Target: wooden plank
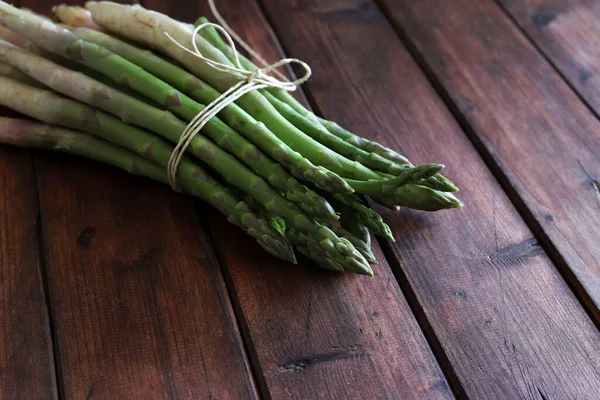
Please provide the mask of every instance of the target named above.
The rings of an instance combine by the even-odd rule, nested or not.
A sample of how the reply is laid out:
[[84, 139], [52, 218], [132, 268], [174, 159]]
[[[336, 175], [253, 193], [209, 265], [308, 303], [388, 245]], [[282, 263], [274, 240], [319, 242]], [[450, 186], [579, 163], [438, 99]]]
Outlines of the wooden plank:
[[534, 42], [538, 47], [593, 109], [600, 114], [600, 54], [596, 48], [600, 40], [600, 3], [593, 0], [497, 0]]
[[[47, 154], [40, 157], [36, 164], [49, 289], [57, 348], [61, 394], [66, 398], [256, 398], [256, 392], [227, 292], [212, 245], [196, 213], [194, 199], [177, 194], [168, 188], [141, 178], [134, 178], [108, 167], [72, 157]], [[46, 11], [50, 1], [22, 1], [23, 6]]]
[[[389, 267], [377, 246], [375, 251], [380, 262], [374, 279], [350, 275], [342, 276], [325, 272], [303, 259], [298, 266], [284, 264], [270, 257], [238, 231], [230, 229], [220, 217], [210, 216], [210, 223], [222, 262], [226, 269], [247, 340], [264, 396], [276, 398], [292, 397], [297, 398], [453, 398], [452, 393]], [[279, 57], [259, 10], [248, 1], [219, 1], [219, 7], [231, 24], [260, 52], [273, 59]], [[164, 3], [145, 0], [144, 5], [190, 22], [200, 15], [210, 15], [205, 1], [189, 2], [168, 6]]]
[[474, 5], [468, 1], [446, 1], [434, 2], [390, 2], [390, 12], [406, 32], [456, 106], [477, 145], [508, 183], [517, 203], [524, 203], [523, 212], [551, 250], [558, 267], [562, 269], [592, 313], [597, 323], [600, 319], [600, 249], [597, 242], [600, 235], [600, 187], [598, 183], [600, 174], [600, 124], [561, 78], [517, 29], [492, 0], [481, 1]]
[[[462, 189], [460, 194], [466, 205], [465, 210], [430, 214], [407, 211], [386, 214], [399, 241], [392, 247], [400, 277], [405, 274], [419, 302], [411, 305], [426, 317], [448, 358], [467, 395], [473, 398], [592, 398], [600, 392], [600, 334], [558, 272], [541, 249], [475, 150], [397, 37], [384, 16], [372, 2], [351, 0], [300, 3], [290, 0], [261, 2], [288, 54], [309, 62], [315, 72], [305, 89], [324, 115], [401, 151], [417, 162], [441, 162], [449, 166], [447, 173]], [[459, 2], [453, 1], [403, 2], [402, 8], [421, 8], [423, 13], [404, 17], [416, 21], [431, 12], [447, 17], [453, 15], [450, 8]], [[448, 39], [459, 35], [446, 32]], [[465, 18], [462, 27], [473, 19]]]
[[[27, 151], [7, 146], [0, 146], [0, 322], [0, 399], [51, 399], [57, 396], [50, 328], [41, 272], [41, 261], [38, 239], [38, 231], [36, 185], [31, 156]], [[0, 107], [0, 115], [15, 115]]]

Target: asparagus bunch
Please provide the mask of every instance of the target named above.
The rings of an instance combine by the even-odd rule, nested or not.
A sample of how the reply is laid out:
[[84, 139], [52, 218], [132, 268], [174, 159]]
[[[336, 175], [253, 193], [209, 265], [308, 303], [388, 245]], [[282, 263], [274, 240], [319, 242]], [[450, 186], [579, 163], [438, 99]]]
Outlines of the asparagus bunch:
[[[32, 147], [60, 149], [101, 161], [167, 183], [167, 164], [188, 123], [201, 111], [242, 78], [213, 68], [171, 43], [165, 32], [185, 46], [189, 45], [193, 27], [139, 6], [125, 6], [109, 2], [88, 2], [85, 8], [60, 5], [54, 8], [57, 18], [69, 26], [59, 26], [39, 16], [0, 3], [0, 46], [0, 104], [53, 126], [0, 118], [0, 142]], [[393, 241], [392, 233], [381, 217], [364, 199], [365, 195], [390, 208], [401, 206], [430, 211], [463, 206], [452, 194], [458, 189], [440, 173], [443, 164], [412, 165], [406, 158], [381, 145], [344, 130], [334, 123], [317, 117], [281, 89], [265, 89], [248, 93], [227, 106], [211, 119], [193, 139], [177, 169], [177, 183], [181, 189], [214, 205], [233, 223], [241, 227], [273, 255], [295, 263], [292, 247], [327, 269], [373, 275], [370, 265], [377, 262], [371, 250], [370, 231]], [[213, 30], [208, 29], [195, 39], [204, 56], [230, 66], [236, 54]], [[250, 71], [257, 67], [241, 56], [242, 67]], [[163, 52], [168, 58], [160, 57], [142, 46]], [[123, 41], [114, 34], [138, 43], [142, 48]]]

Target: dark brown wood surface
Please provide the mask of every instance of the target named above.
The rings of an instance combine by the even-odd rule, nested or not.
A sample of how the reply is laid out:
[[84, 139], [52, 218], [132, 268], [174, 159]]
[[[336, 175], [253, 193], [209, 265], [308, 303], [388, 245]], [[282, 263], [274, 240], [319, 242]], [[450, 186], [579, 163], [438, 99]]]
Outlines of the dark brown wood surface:
[[[385, 259], [377, 247], [378, 264], [375, 279], [349, 275], [343, 276], [321, 271], [303, 259], [298, 267], [283, 263], [268, 256], [237, 229], [232, 229], [221, 217], [211, 217], [209, 223], [224, 267], [228, 272], [232, 289], [260, 381], [263, 395], [275, 398], [316, 398], [320, 396], [346, 398], [452, 398], [452, 393]], [[219, 2], [219, 8], [230, 24], [266, 57], [275, 58], [278, 54], [259, 11], [250, 1]], [[144, 5], [186, 21], [192, 21], [200, 15], [211, 16], [204, 0], [165, 7], [164, 2], [144, 1]]]
[[211, 246], [196, 215], [192, 199], [173, 194], [170, 189], [142, 179], [130, 177], [109, 168], [75, 159], [46, 155], [38, 161], [39, 192], [50, 298], [52, 308], [61, 392], [66, 398], [85, 398], [93, 395], [102, 398], [250, 398], [256, 395], [222, 277]]
[[[257, 395], [221, 272], [212, 245], [197, 215], [193, 198], [176, 194], [169, 188], [79, 159], [49, 154], [39, 158], [36, 164], [47, 275], [56, 347], [60, 395], [69, 398], [252, 398]], [[45, 13], [53, 2], [23, 0], [21, 5]]]
[[[306, 84], [306, 91], [324, 115], [403, 152], [415, 161], [424, 162], [435, 160], [449, 165], [448, 174], [462, 189], [461, 195], [467, 207], [459, 212], [441, 212], [433, 215], [414, 212], [387, 213], [398, 241], [393, 250], [401, 273], [406, 275], [429, 322], [433, 328], [467, 394], [475, 398], [515, 398], [532, 394], [555, 398], [571, 398], [600, 391], [599, 359], [597, 350], [600, 340], [597, 330], [550, 261], [545, 255], [464, 134], [453, 120], [380, 11], [370, 2], [345, 0], [322, 2], [263, 1], [266, 11], [288, 55], [308, 60], [315, 71], [313, 79]], [[437, 3], [431, 2], [426, 9], [434, 9]]]
[[600, 2], [593, 0], [497, 0], [560, 72], [591, 106], [598, 115], [600, 111], [600, 52], [597, 47], [600, 42]]
[[[35, 177], [31, 155], [25, 150], [18, 150], [6, 147], [0, 147], [0, 398], [56, 399], [56, 383], [48, 312], [44, 293], [38, 237], [38, 214]], [[7, 110], [0, 108], [1, 115], [8, 115]]]
[[598, 321], [600, 298], [600, 224], [598, 175], [600, 171], [600, 127], [598, 121], [561, 78], [519, 31], [492, 0], [473, 2], [466, 0], [429, 1], [390, 1], [387, 8], [400, 29], [404, 31], [453, 103], [478, 147], [499, 172], [526, 217], [543, 240], [555, 260]]
[[[598, 199], [592, 183], [598, 180], [598, 120], [512, 22], [513, 17], [594, 109], [597, 23], [584, 13], [597, 10], [592, 0], [499, 0], [510, 17], [492, 0], [380, 0], [216, 0], [217, 5], [231, 26], [270, 62], [282, 57], [284, 52], [309, 62], [315, 75], [304, 87], [311, 106], [319, 113], [402, 152], [415, 162], [442, 162], [448, 166], [446, 174], [460, 186], [465, 210], [434, 213], [382, 211], [395, 232], [396, 244], [375, 244], [375, 278], [325, 273], [303, 258], [297, 267], [274, 259], [211, 208], [158, 184], [74, 157], [0, 147], [0, 398], [356, 398], [598, 398], [600, 394], [600, 332], [579, 300], [597, 313], [598, 279]], [[188, 22], [210, 13], [206, 1], [141, 0], [140, 4]], [[54, 0], [24, 0], [21, 5], [49, 15]]]

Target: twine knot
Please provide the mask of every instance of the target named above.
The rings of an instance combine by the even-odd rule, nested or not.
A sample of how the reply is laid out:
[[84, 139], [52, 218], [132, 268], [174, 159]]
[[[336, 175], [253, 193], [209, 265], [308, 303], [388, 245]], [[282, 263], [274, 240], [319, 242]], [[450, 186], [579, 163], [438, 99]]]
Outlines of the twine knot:
[[[301, 84], [310, 78], [312, 72], [307, 63], [295, 58], [285, 58], [270, 65], [263, 59], [228, 26], [214, 5], [214, 0], [208, 0], [215, 18], [219, 21], [220, 25], [213, 23], [205, 23], [196, 27], [191, 35], [193, 51], [178, 42], [165, 31], [165, 34], [174, 44], [215, 69], [224, 72], [241, 79], [238, 83], [222, 94], [198, 113], [185, 129], [169, 160], [168, 167], [168, 174], [171, 187], [178, 191], [176, 179], [178, 168], [185, 152], [193, 139], [207, 123], [223, 109], [234, 102], [242, 96], [252, 91], [267, 88], [278, 88], [288, 91], [294, 91]], [[234, 58], [234, 65], [217, 62], [204, 56], [199, 49], [196, 42], [196, 37], [201, 30], [211, 26], [218, 30], [224, 37], [233, 50]], [[232, 35], [241, 46], [262, 63], [264, 67], [249, 71], [242, 67]], [[305, 70], [305, 74], [300, 78], [291, 82], [279, 69], [289, 64], [298, 64]], [[270, 76], [271, 71], [275, 73], [280, 79]]]

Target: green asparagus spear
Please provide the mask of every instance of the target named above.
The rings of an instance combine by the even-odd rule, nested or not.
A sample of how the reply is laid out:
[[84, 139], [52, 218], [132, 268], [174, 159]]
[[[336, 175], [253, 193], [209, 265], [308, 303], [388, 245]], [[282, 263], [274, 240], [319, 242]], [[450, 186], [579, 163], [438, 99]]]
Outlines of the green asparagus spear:
[[332, 134], [314, 118], [310, 120], [305, 116], [299, 113], [286, 103], [280, 100], [267, 90], [261, 92], [280, 114], [295, 126], [316, 140], [330, 148], [338, 153], [358, 162], [374, 170], [394, 175], [398, 175], [408, 170], [392, 162], [373, 153], [369, 153], [343, 140]]
[[[281, 218], [266, 211], [256, 199], [250, 195], [246, 195], [244, 199], [254, 212], [261, 216], [270, 223], [273, 228], [286, 236], [302, 254], [318, 262], [323, 267], [336, 271], [343, 271], [345, 268], [358, 273], [372, 275], [372, 271], [365, 270], [363, 266], [353, 266], [355, 263], [351, 260], [340, 260], [330, 257], [328, 253], [319, 246], [315, 245], [312, 238], [293, 229], [288, 230], [286, 224]], [[369, 263], [376, 264], [377, 262], [373, 255], [369, 245], [356, 238], [346, 230], [333, 224], [323, 223], [324, 227], [352, 244], [358, 251]]]
[[336, 209], [341, 209], [340, 204], [349, 207], [355, 211], [363, 223], [374, 233], [379, 236], [387, 239], [390, 241], [394, 242], [395, 240], [389, 226], [384, 222], [382, 217], [375, 211], [364, 204], [360, 197], [353, 195], [334, 194], [331, 201], [335, 206]]
[[351, 234], [365, 243], [370, 249], [371, 245], [371, 236], [368, 228], [361, 218], [359, 213], [355, 210], [345, 205], [340, 205], [339, 209], [341, 214], [340, 221], [341, 226]]
[[394, 191], [403, 186], [412, 183], [420, 184], [423, 181], [434, 175], [439, 171], [445, 167], [440, 164], [425, 164], [404, 172], [399, 176], [393, 179], [373, 181], [356, 181], [348, 180], [358, 193], [369, 195], [376, 199], [380, 197], [384, 199]]
[[327, 224], [328, 228], [330, 228], [336, 235], [349, 241], [365, 258], [370, 264], [377, 264], [378, 262], [373, 253], [371, 248], [370, 241], [366, 242], [351, 233], [343, 227], [340, 227], [333, 224]]

